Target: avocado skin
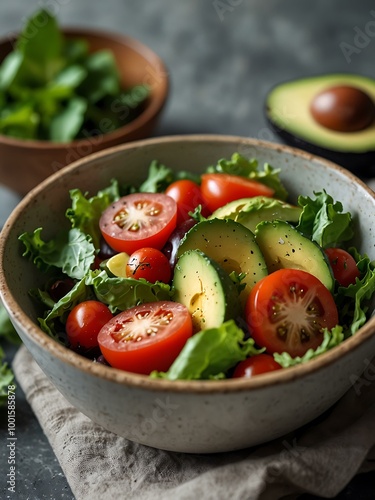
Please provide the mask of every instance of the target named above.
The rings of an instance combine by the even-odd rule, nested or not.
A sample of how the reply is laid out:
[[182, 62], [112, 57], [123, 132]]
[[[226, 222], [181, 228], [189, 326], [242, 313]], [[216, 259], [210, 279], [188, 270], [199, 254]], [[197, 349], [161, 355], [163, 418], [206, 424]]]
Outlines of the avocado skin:
[[298, 148], [333, 162], [349, 170], [358, 175], [365, 177], [375, 177], [375, 151], [370, 151], [363, 153], [356, 153], [333, 151], [308, 142], [281, 128], [274, 124], [265, 111], [265, 113], [267, 122], [271, 128], [287, 145]]

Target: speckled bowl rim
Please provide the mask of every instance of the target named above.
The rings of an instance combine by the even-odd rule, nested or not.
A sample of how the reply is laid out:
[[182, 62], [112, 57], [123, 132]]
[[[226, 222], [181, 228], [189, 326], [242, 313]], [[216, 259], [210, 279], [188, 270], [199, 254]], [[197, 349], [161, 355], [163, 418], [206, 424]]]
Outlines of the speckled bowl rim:
[[[72, 27], [68, 28], [61, 27], [63, 34], [73, 37], [82, 38], [89, 36], [101, 38], [104, 40], [113, 41], [122, 45], [129, 47], [144, 57], [152, 67], [156, 67], [160, 69], [160, 79], [157, 84], [158, 90], [157, 94], [152, 97], [143, 111], [137, 117], [127, 124], [112, 131], [101, 135], [101, 146], [121, 138], [125, 140], [128, 135], [133, 134], [153, 120], [161, 111], [165, 105], [168, 97], [170, 84], [168, 71], [164, 62], [152, 49], [138, 40], [132, 37], [118, 33], [111, 33], [103, 30], [92, 28], [76, 28]], [[46, 140], [23, 140], [0, 134], [0, 142], [10, 146], [20, 148], [41, 149], [53, 151], [68, 148], [82, 147], [93, 142], [93, 138], [82, 138], [67, 142], [54, 142]], [[0, 45], [12, 42], [17, 37], [2, 37], [0, 40]]]
[[[272, 386], [290, 383], [299, 378], [306, 377], [325, 368], [343, 357], [347, 356], [375, 334], [375, 316], [369, 319], [365, 325], [353, 336], [338, 346], [305, 364], [298, 365], [281, 371], [271, 372], [249, 379], [232, 379], [216, 381], [173, 381], [158, 379], [152, 379], [148, 376], [135, 374], [95, 363], [61, 345], [46, 334], [31, 320], [27, 316], [17, 304], [8, 287], [3, 272], [0, 276], [0, 296], [15, 320], [23, 326], [26, 335], [34, 342], [64, 363], [94, 376], [131, 387], [158, 392], [208, 394], [246, 392], [263, 389]], [[374, 201], [375, 210], [375, 193], [361, 180], [345, 169], [329, 161], [295, 148], [260, 140], [236, 136], [203, 134], [205, 135], [179, 135], [145, 139], [110, 148], [83, 158], [65, 167], [42, 182], [26, 195], [12, 212], [1, 231], [0, 246], [0, 266], [2, 266], [5, 243], [13, 224], [35, 197], [48, 190], [49, 186], [84, 164], [125, 150], [163, 143], [194, 142], [232, 142], [238, 146], [241, 142], [245, 146], [258, 146], [278, 152], [283, 152], [305, 160], [318, 162], [330, 169], [337, 170], [351, 181], [360, 185]]]

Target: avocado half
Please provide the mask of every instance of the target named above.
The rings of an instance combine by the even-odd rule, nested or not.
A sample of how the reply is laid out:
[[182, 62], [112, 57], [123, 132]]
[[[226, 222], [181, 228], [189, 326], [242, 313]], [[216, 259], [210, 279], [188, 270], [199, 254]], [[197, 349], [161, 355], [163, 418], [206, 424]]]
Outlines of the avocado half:
[[338, 86], [347, 86], [354, 87], [363, 91], [375, 102], [375, 79], [358, 75], [346, 74], [331, 74], [327, 75], [316, 76], [285, 82], [275, 86], [269, 93], [266, 99], [265, 112], [268, 123], [277, 135], [286, 143], [330, 160], [360, 175], [368, 177], [375, 175], [375, 120], [368, 126], [362, 130], [351, 132], [341, 132], [329, 129], [319, 124], [313, 117], [310, 107], [313, 100], [318, 94], [330, 88]]

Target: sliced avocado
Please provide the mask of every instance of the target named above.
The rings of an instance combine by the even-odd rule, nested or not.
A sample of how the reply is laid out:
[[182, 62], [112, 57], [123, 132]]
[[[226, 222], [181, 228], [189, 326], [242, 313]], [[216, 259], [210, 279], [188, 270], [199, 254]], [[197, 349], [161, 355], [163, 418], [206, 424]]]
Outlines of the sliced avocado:
[[241, 313], [240, 308], [238, 290], [226, 272], [217, 263], [202, 252], [198, 250], [188, 250], [182, 254], [178, 260], [174, 271], [173, 282], [174, 300], [183, 304], [187, 307], [192, 316], [194, 330], [197, 332], [204, 329], [218, 327], [224, 322], [229, 319], [237, 319]]
[[235, 273], [239, 276], [242, 272], [245, 275], [241, 282], [244, 287], [240, 294], [240, 299], [243, 307], [251, 290], [255, 283], [268, 274], [266, 264], [263, 256], [255, 240], [254, 234], [244, 226], [232, 220], [216, 219], [200, 221], [188, 231], [181, 242], [177, 255], [182, 255], [185, 251], [199, 249], [220, 265], [228, 274]]
[[[326, 158], [354, 171], [365, 172], [375, 165], [375, 117], [374, 113], [375, 105], [375, 79], [353, 74], [328, 74], [285, 82], [275, 86], [269, 93], [266, 99], [265, 110], [267, 120], [275, 132], [287, 143]], [[342, 131], [329, 128], [318, 121], [313, 111], [313, 103], [319, 94], [338, 87], [343, 87], [360, 90], [368, 96], [370, 104], [358, 113], [367, 113], [368, 120], [363, 123], [363, 129], [351, 131]], [[346, 103], [350, 106], [357, 100], [348, 92], [347, 97], [348, 103], [341, 100], [341, 109], [338, 108], [332, 112], [332, 116], [337, 120], [343, 119], [348, 109], [344, 109]]]
[[258, 196], [251, 198], [244, 198], [233, 201], [215, 211], [209, 218], [230, 219], [235, 220], [254, 232], [256, 227], [259, 222], [269, 220], [284, 220], [293, 223], [298, 223], [302, 208], [298, 207], [277, 199], [263, 196]]
[[299, 269], [308, 272], [316, 277], [332, 292], [334, 285], [334, 278], [328, 261], [322, 249], [315, 243], [304, 236], [290, 224], [284, 221], [278, 221], [270, 222], [261, 222], [257, 227], [255, 235], [258, 244], [264, 256], [268, 269], [270, 273], [283, 268]]

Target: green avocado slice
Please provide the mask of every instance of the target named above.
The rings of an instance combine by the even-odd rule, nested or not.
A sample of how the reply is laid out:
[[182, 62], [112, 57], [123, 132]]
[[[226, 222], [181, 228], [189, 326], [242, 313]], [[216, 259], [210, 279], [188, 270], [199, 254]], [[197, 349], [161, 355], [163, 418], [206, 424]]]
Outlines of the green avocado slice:
[[230, 319], [237, 320], [241, 313], [238, 292], [237, 288], [229, 277], [217, 263], [202, 252], [198, 250], [188, 250], [180, 256], [174, 271], [173, 282], [174, 300], [185, 305], [191, 314], [193, 322], [193, 326], [195, 333], [204, 329], [219, 327], [226, 321]]
[[302, 211], [301, 207], [298, 207], [277, 199], [263, 196], [258, 196], [250, 198], [244, 198], [233, 201], [216, 210], [209, 218], [230, 219], [240, 223], [253, 232], [255, 231], [257, 224], [263, 221], [284, 220], [293, 223], [298, 223], [300, 215]]
[[275, 271], [284, 268], [299, 269], [307, 272], [318, 278], [331, 292], [334, 287], [334, 277], [328, 260], [320, 246], [301, 234], [296, 228], [284, 221], [278, 221], [270, 222], [261, 222], [257, 227], [255, 235], [258, 244], [263, 254], [270, 274]]
[[255, 283], [268, 274], [267, 267], [263, 256], [255, 240], [254, 234], [242, 224], [229, 219], [214, 219], [202, 221], [193, 226], [186, 234], [181, 242], [180, 246], [177, 253], [178, 257], [188, 250], [199, 250], [218, 263], [229, 276], [232, 272], [238, 275], [242, 275], [241, 285], [245, 285], [240, 294], [240, 301], [244, 308], [248, 296]]

